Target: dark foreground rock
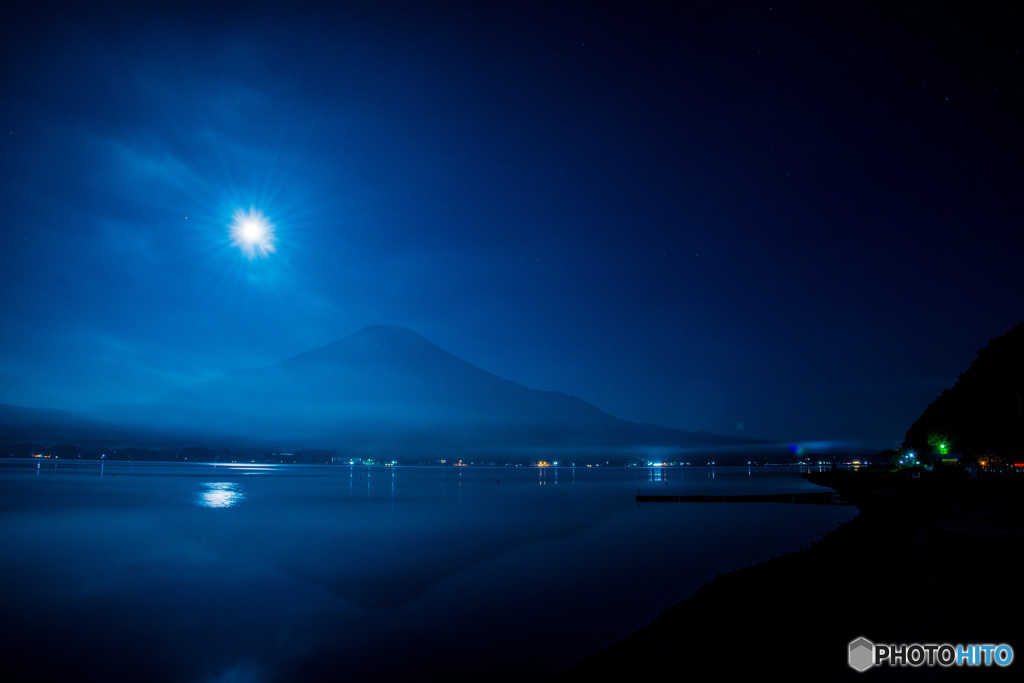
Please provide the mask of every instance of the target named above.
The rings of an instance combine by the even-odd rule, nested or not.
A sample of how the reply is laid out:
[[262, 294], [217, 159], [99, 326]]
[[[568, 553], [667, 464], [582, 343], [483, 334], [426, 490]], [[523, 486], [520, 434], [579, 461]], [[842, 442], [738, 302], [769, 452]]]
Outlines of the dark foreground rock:
[[1010, 644], [1024, 659], [1024, 590], [1020, 584], [1021, 552], [1024, 548], [1024, 479], [969, 480], [954, 473], [939, 475], [925, 472], [914, 477], [838, 472], [819, 475], [817, 482], [831, 487], [860, 508], [858, 517], [804, 550], [716, 578], [687, 600], [670, 608], [644, 629], [561, 672], [554, 681], [631, 680], [816, 680], [1008, 680], [1019, 675], [1024, 660], [1003, 668], [875, 668], [860, 674], [847, 666], [847, 645], [862, 636], [876, 643]]

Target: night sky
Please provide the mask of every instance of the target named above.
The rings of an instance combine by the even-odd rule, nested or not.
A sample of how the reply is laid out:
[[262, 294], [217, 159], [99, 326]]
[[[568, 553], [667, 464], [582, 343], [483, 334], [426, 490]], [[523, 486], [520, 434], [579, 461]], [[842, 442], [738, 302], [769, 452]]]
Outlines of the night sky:
[[[753, 3], [377, 2], [262, 5], [14, 2], [0, 14], [0, 402], [62, 409], [147, 399], [235, 368], [266, 366], [374, 324], [405, 325], [468, 362], [529, 387], [568, 392], [626, 419], [741, 436], [875, 447], [896, 446], [922, 409], [965, 370], [979, 348], [1024, 318], [1024, 244], [1022, 230], [1022, 35], [1010, 11], [963, 4]], [[243, 250], [231, 242], [234, 215], [260, 211], [274, 226], [272, 250]]]

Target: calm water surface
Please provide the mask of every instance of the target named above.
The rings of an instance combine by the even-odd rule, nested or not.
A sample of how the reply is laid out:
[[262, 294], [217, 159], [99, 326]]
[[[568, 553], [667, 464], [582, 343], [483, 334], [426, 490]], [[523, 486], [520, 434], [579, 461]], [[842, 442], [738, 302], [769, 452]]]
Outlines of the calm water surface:
[[718, 574], [800, 547], [855, 515], [848, 507], [774, 504], [636, 504], [636, 493], [772, 493], [817, 490], [792, 468], [461, 468], [220, 465], [0, 460], [0, 602], [5, 616], [0, 627], [5, 667], [17, 677], [168, 681], [417, 680], [539, 680], [641, 627]]

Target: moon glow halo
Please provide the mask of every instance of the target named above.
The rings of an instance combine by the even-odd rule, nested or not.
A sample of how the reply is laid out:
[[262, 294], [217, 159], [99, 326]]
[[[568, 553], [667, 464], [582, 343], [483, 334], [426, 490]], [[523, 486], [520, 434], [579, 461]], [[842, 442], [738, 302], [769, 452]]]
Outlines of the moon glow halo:
[[232, 222], [229, 227], [229, 232], [232, 246], [238, 247], [250, 260], [257, 258], [264, 258], [276, 251], [275, 227], [262, 212], [254, 207], [250, 207], [248, 211], [237, 209], [234, 214]]

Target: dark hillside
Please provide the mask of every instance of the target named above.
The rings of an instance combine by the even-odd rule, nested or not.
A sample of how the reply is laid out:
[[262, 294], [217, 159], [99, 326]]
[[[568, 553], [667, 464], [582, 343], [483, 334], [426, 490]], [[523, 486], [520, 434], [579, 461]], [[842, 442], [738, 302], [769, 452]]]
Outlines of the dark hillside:
[[[942, 450], [970, 457], [988, 456], [1019, 461], [1024, 455], [1024, 322], [1004, 334], [991, 340], [953, 386], [931, 403], [906, 434], [905, 447], [925, 456], [940, 455]], [[943, 450], [940, 441], [947, 444]]]

